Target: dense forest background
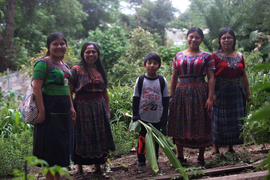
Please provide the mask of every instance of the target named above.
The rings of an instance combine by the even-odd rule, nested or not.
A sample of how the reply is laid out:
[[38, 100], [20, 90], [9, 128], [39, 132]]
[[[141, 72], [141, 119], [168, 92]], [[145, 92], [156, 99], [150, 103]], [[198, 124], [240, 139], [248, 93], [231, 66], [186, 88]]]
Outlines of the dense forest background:
[[[104, 41], [104, 33], [113, 27], [119, 27], [115, 32], [107, 32], [107, 36], [114, 36], [120, 43], [111, 42], [118, 48], [117, 56], [113, 55], [115, 59], [103, 59], [107, 63], [114, 64], [119, 58], [124, 55], [125, 51], [131, 44], [126, 43], [130, 36], [133, 30], [139, 27], [150, 32], [153, 36], [155, 43], [154, 45], [156, 49], [160, 46], [169, 47], [173, 45], [166, 42], [166, 30], [185, 29], [195, 26], [210, 30], [204, 40], [204, 44], [208, 51], [212, 52], [216, 48], [218, 34], [221, 28], [226, 27], [230, 27], [236, 31], [238, 49], [248, 52], [252, 51], [257, 47], [262, 54], [263, 61], [267, 61], [270, 50], [269, 38], [270, 16], [270, 0], [190, 0], [190, 6], [182, 14], [179, 9], [175, 8], [170, 0], [62, 0], [0, 0], [0, 72], [3, 72], [8, 67], [14, 70], [18, 69], [22, 65], [28, 65], [28, 59], [40, 51], [41, 47], [45, 47], [46, 38], [50, 33], [58, 31], [64, 34], [68, 39], [68, 44], [73, 50], [76, 57], [80, 42], [88, 38], [89, 40]], [[131, 13], [127, 14], [122, 13], [121, 1], [125, 2]], [[105, 47], [100, 47], [106, 52], [111, 52]]]
[[[64, 61], [71, 67], [80, 61], [80, 51], [83, 43], [90, 41], [96, 42], [99, 46], [110, 84], [108, 89], [110, 101], [111, 115], [111, 126], [117, 150], [110, 155], [126, 155], [137, 145], [136, 136], [128, 130], [133, 121], [123, 114], [127, 113], [132, 114], [132, 101], [133, 87], [137, 77], [145, 72], [143, 65], [143, 57], [150, 52], [157, 52], [162, 60], [162, 65], [158, 72], [166, 77], [169, 83], [172, 72], [172, 61], [176, 53], [187, 48], [187, 44], [176, 45], [167, 39], [170, 32], [182, 31], [185, 39], [186, 30], [196, 25], [207, 32], [200, 48], [211, 53], [217, 48], [219, 31], [226, 26], [235, 30], [237, 43], [236, 50], [244, 54], [248, 78], [252, 95], [252, 100], [247, 106], [247, 114], [243, 128], [243, 135], [246, 143], [264, 144], [270, 142], [270, 55], [270, 0], [191, 0], [188, 8], [183, 12], [173, 6], [171, 0], [0, 0], [0, 76], [5, 75], [7, 68], [14, 71], [31, 76], [34, 63], [41, 57], [46, 55], [46, 39], [49, 34], [57, 31], [63, 33], [67, 37], [68, 46]], [[24, 171], [24, 158], [32, 154], [33, 126], [23, 122], [22, 115], [17, 111], [23, 95], [16, 91], [11, 89], [7, 91], [0, 91], [0, 177], [6, 177], [14, 175], [12, 170], [17, 169]], [[126, 8], [131, 11], [127, 14], [123, 13], [123, 3], [127, 4]], [[270, 164], [270, 154], [266, 162]], [[166, 134], [166, 127], [162, 133]], [[270, 170], [270, 165], [265, 168]]]

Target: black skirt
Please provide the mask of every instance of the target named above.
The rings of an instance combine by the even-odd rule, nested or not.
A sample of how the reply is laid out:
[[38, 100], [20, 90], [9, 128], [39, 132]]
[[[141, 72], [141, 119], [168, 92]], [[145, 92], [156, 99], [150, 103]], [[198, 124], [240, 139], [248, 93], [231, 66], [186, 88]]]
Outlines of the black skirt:
[[69, 166], [70, 162], [70, 129], [71, 115], [70, 110], [71, 106], [70, 103], [70, 99], [68, 95], [59, 96], [55, 96], [47, 95], [43, 94], [43, 98], [45, 109], [45, 120], [43, 123], [39, 123], [34, 126], [34, 134], [33, 151], [33, 155], [39, 158], [44, 160], [48, 163], [50, 167], [56, 165], [63, 167]]

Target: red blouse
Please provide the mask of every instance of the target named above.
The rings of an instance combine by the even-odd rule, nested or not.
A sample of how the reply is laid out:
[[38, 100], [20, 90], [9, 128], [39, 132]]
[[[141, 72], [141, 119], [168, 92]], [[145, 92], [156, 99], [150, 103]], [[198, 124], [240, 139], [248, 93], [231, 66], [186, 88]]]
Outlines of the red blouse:
[[215, 62], [215, 68], [216, 66], [215, 75], [217, 77], [233, 78], [242, 77], [243, 75], [245, 66], [245, 62], [244, 58], [242, 54], [238, 52], [238, 54], [236, 58], [230, 57], [225, 57], [219, 52], [217, 51], [211, 54]]

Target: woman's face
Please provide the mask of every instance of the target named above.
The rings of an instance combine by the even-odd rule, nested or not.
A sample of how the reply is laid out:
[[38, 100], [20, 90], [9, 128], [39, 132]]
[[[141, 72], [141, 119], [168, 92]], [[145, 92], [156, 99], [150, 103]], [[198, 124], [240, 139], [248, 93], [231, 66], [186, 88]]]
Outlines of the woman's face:
[[201, 44], [203, 39], [201, 37], [198, 32], [195, 31], [191, 33], [187, 36], [187, 42], [190, 48], [195, 48], [193, 49], [198, 48], [199, 48], [200, 44]]
[[221, 35], [220, 42], [223, 49], [224, 50], [232, 50], [233, 48], [234, 43], [234, 39], [232, 35], [230, 35], [227, 31], [227, 33], [222, 36]]
[[50, 52], [50, 56], [52, 56], [58, 58], [62, 58], [64, 55], [66, 51], [66, 41], [65, 43], [64, 39], [60, 38], [58, 39], [57, 39], [50, 44], [49, 48]]
[[88, 65], [92, 65], [97, 61], [98, 57], [98, 53], [93, 45], [89, 45], [85, 48], [87, 49], [84, 51], [84, 58], [86, 62]]

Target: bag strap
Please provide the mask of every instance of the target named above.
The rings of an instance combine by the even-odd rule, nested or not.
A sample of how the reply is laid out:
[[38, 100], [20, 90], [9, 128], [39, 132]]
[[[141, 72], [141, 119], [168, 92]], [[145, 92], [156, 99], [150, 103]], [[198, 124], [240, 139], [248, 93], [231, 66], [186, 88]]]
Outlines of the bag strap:
[[143, 83], [144, 77], [145, 75], [144, 74], [139, 76], [138, 84], [138, 88], [139, 96], [141, 96]]
[[[138, 90], [140, 97], [142, 92], [143, 81], [145, 76], [144, 74], [139, 76], [138, 85]], [[158, 74], [158, 76], [160, 84], [161, 94], [163, 98], [163, 92], [165, 87], [165, 83], [164, 78], [163, 76]]]
[[44, 78], [42, 87], [43, 87], [48, 77], [49, 73], [49, 67], [48, 60], [49, 59], [45, 58], [46, 64], [47, 69], [46, 67], [47, 71]]
[[[48, 77], [49, 71], [49, 67], [48, 60], [49, 59], [45, 58], [46, 66], [46, 72], [43, 82], [42, 87], [43, 87]], [[33, 77], [31, 81], [31, 86], [34, 86], [32, 85], [33, 79]]]
[[163, 97], [163, 92], [165, 87], [165, 83], [164, 78], [162, 75], [158, 75], [159, 77], [160, 85], [162, 97]]

